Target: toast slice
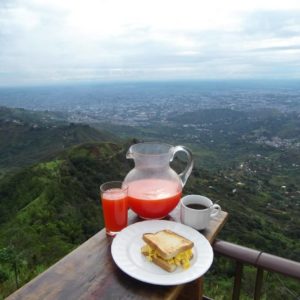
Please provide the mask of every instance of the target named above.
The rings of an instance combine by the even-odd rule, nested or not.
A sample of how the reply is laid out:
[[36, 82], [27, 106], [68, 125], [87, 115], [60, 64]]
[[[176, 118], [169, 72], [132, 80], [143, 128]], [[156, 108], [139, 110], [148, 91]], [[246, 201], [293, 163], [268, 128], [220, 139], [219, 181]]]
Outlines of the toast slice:
[[193, 248], [194, 243], [186, 238], [170, 230], [166, 229], [155, 233], [145, 233], [143, 236], [143, 240], [153, 249], [158, 253], [158, 256], [166, 260], [170, 260], [176, 256], [180, 253]]

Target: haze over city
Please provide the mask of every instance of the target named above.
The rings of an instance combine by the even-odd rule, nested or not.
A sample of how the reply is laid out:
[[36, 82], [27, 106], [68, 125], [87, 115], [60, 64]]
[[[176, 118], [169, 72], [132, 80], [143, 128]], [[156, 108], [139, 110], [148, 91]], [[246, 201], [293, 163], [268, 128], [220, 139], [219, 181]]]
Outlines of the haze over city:
[[202, 79], [300, 79], [300, 2], [295, 0], [279, 1], [242, 1], [232, 0], [224, 2], [216, 1], [197, 1], [193, 0], [181, 1], [152, 1], [122, 0], [104, 1], [88, 0], [84, 1], [34, 0], [23, 1], [13, 0], [0, 2], [0, 86], [52, 84], [79, 81], [108, 81]]

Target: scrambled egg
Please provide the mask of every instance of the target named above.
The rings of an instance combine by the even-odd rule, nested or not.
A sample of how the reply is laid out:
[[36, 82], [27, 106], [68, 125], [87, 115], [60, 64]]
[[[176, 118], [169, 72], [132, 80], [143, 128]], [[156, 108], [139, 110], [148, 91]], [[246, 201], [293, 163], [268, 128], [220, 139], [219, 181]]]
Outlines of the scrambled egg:
[[[176, 264], [177, 266], [181, 266], [185, 269], [188, 269], [190, 266], [190, 260], [192, 257], [193, 256], [192, 249], [190, 249], [180, 253], [173, 258], [166, 260], [169, 264]], [[146, 253], [147, 255], [147, 259], [152, 262], [152, 258], [155, 257], [160, 257], [155, 249], [153, 249], [148, 245], [146, 243], [146, 245], [142, 247], [142, 253]]]

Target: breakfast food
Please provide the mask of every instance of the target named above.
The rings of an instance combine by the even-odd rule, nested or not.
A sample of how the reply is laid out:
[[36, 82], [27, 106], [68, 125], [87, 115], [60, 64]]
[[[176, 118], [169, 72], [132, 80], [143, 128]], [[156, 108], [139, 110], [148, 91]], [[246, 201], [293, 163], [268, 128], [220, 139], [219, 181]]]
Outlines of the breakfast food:
[[162, 230], [155, 233], [147, 233], [143, 234], [143, 239], [146, 243], [141, 249], [142, 254], [150, 261], [157, 265], [168, 272], [172, 272], [176, 270], [177, 266], [181, 266], [184, 270], [190, 267], [190, 260], [192, 259], [193, 255], [192, 249], [194, 245], [194, 243], [186, 238], [170, 230]]

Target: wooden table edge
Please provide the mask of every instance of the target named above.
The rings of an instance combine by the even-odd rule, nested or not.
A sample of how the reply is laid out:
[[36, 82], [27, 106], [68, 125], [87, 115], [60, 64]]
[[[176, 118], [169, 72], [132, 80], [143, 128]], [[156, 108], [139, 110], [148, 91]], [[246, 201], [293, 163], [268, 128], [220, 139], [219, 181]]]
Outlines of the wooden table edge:
[[[73, 250], [61, 259], [37, 276], [20, 288], [14, 292], [6, 298], [7, 300], [18, 299], [35, 299], [30, 297], [30, 293], [29, 292], [32, 287], [42, 278], [56, 269], [65, 261], [66, 261], [76, 254], [77, 251], [81, 250], [89, 243], [93, 242], [94, 239], [109, 239], [105, 233], [105, 229], [102, 229], [86, 241]], [[211, 220], [211, 222], [215, 227], [212, 233], [210, 228], [210, 230], [205, 230], [202, 232], [207, 239], [212, 244], [218, 234], [222, 229], [226, 222], [228, 218], [228, 213], [222, 210], [218, 216]], [[188, 283], [186, 283], [174, 286], [168, 296], [163, 299], [171, 300], [175, 299], [179, 296], [183, 289], [186, 285], [193, 284], [195, 281]]]

